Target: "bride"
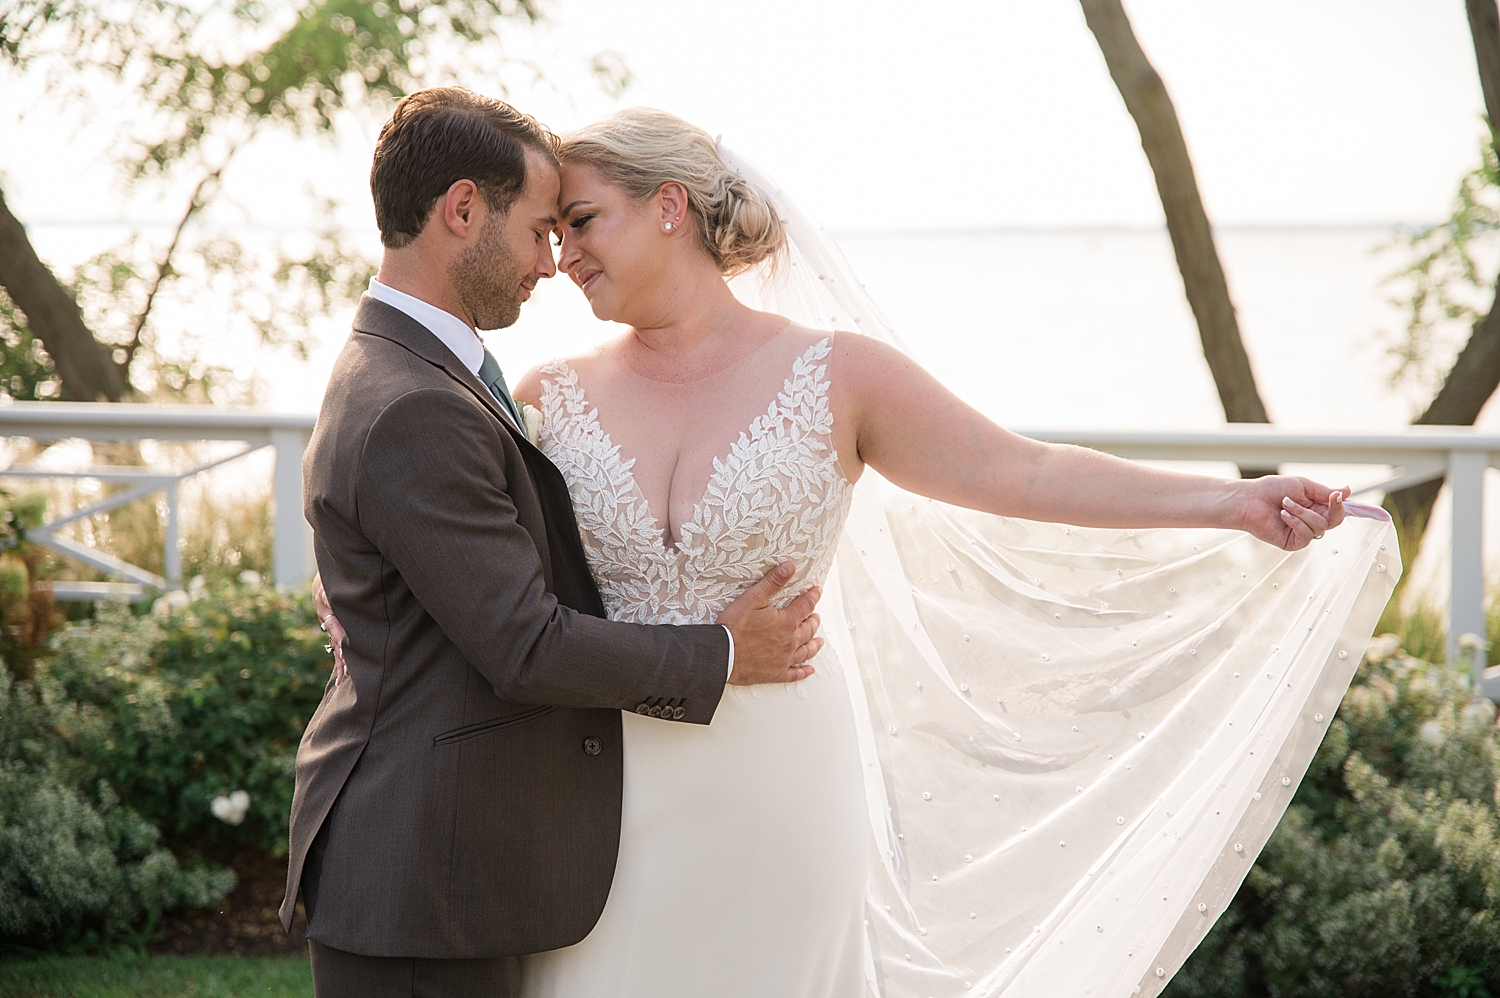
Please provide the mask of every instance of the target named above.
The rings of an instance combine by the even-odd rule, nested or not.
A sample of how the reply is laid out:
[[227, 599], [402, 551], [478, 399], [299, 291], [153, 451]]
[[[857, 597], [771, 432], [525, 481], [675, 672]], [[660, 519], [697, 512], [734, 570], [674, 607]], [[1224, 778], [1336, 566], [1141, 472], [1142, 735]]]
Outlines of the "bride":
[[1399, 571], [1386, 523], [1360, 519], [1313, 546], [1345, 518], [1347, 494], [1295, 476], [1230, 481], [1154, 469], [1081, 448], [1036, 443], [995, 426], [902, 353], [839, 255], [770, 183], [728, 160], [706, 133], [662, 111], [633, 108], [563, 138], [559, 262], [599, 317], [628, 327], [595, 350], [530, 371], [515, 394], [542, 414], [539, 445], [568, 481], [588, 557], [611, 618], [641, 622], [706, 622], [774, 562], [794, 558], [800, 571], [788, 594], [823, 584], [824, 647], [813, 677], [788, 688], [732, 688], [710, 727], [697, 728], [626, 716], [623, 832], [613, 890], [597, 928], [580, 944], [522, 961], [529, 998], [732, 996], [1122, 995], [1158, 992], [1228, 901], [1295, 789]]

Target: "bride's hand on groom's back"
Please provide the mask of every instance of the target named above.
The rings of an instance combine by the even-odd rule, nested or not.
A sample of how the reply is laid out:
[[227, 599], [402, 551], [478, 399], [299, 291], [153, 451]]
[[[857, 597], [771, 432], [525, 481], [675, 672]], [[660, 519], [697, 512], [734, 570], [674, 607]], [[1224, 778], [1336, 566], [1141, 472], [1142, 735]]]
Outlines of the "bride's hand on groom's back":
[[821, 622], [814, 610], [822, 594], [821, 588], [813, 587], [785, 607], [777, 607], [771, 602], [795, 575], [795, 565], [789, 561], [776, 566], [725, 609], [717, 618], [718, 623], [728, 628], [734, 638], [734, 669], [728, 681], [732, 686], [795, 682], [812, 675], [815, 670], [808, 662], [823, 645], [823, 639], [815, 635]]
[[341, 624], [334, 615], [321, 579], [321, 573], [317, 573], [312, 584], [312, 594], [321, 629], [328, 634], [329, 640], [324, 648], [335, 656], [332, 678], [335, 686], [339, 685], [349, 674], [343, 651], [346, 640], [346, 634]]

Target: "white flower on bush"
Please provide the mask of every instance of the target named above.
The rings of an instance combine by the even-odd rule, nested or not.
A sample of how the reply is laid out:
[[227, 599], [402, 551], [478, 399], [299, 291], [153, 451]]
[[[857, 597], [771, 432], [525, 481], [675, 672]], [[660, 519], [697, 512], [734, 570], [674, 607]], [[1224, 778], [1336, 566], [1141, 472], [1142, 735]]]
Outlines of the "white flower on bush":
[[1495, 724], [1497, 711], [1496, 704], [1489, 699], [1480, 697], [1473, 700], [1463, 708], [1460, 715], [1461, 723], [1471, 734], [1481, 732]]
[[1397, 653], [1401, 648], [1401, 639], [1398, 635], [1387, 633], [1371, 638], [1367, 647], [1366, 660], [1372, 663], [1379, 663], [1387, 660]]
[[185, 609], [191, 602], [191, 598], [186, 591], [179, 589], [167, 593], [155, 600], [152, 606], [152, 614], [159, 619], [169, 616], [173, 611]]
[[256, 587], [262, 584], [262, 577], [259, 572], [252, 570], [244, 570], [239, 575], [239, 581], [244, 585], [251, 587]]
[[227, 796], [216, 796], [211, 803], [211, 810], [214, 816], [229, 825], [238, 826], [245, 820], [251, 801], [250, 795], [245, 790], [236, 790]]

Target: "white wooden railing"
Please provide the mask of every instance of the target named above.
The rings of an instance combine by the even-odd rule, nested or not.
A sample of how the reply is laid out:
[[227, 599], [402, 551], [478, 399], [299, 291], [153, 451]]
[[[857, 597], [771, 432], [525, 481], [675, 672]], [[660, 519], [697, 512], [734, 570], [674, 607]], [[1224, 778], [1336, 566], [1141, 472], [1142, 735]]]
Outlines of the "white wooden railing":
[[[274, 582], [296, 586], [312, 576], [311, 536], [301, 512], [301, 458], [314, 424], [314, 416], [252, 409], [88, 403], [15, 403], [0, 406], [0, 436], [54, 441], [73, 438], [95, 441], [169, 440], [177, 441], [238, 440], [245, 446], [232, 455], [182, 471], [100, 466], [70, 473], [18, 466], [0, 471], [0, 482], [7, 478], [84, 478], [130, 485], [97, 503], [45, 523], [31, 538], [123, 581], [133, 595], [177, 586], [181, 575], [177, 525], [177, 485], [184, 479], [266, 447], [275, 449], [272, 491], [274, 506]], [[1485, 635], [1483, 542], [1484, 470], [1500, 466], [1500, 436], [1465, 427], [1413, 427], [1391, 432], [1312, 432], [1238, 424], [1211, 431], [1021, 430], [1032, 438], [1082, 445], [1137, 460], [1230, 462], [1244, 466], [1269, 467], [1286, 464], [1379, 466], [1390, 472], [1362, 486], [1357, 495], [1383, 492], [1447, 476], [1452, 497], [1450, 655], [1459, 635]], [[164, 578], [56, 533], [64, 525], [159, 491], [165, 494]], [[1476, 677], [1490, 696], [1500, 698], [1500, 670], [1487, 670], [1482, 649], [1475, 660]], [[60, 583], [58, 596], [79, 598], [122, 591], [120, 587]]]
[[[30, 534], [30, 539], [125, 582], [121, 583], [53, 583], [55, 595], [63, 599], [85, 599], [106, 596], [136, 596], [177, 587], [182, 580], [178, 525], [178, 486], [183, 480], [270, 446], [275, 451], [271, 492], [274, 508], [273, 582], [293, 586], [312, 578], [311, 535], [301, 512], [301, 459], [316, 420], [311, 415], [277, 413], [256, 409], [223, 409], [206, 406], [159, 406], [138, 404], [19, 402], [0, 406], [0, 437], [25, 437], [43, 441], [78, 439], [99, 442], [152, 440], [171, 441], [239, 441], [244, 447], [232, 454], [182, 471], [135, 467], [107, 466], [68, 472], [21, 466], [0, 470], [0, 479], [87, 479], [129, 486], [89, 506], [49, 520]], [[159, 491], [165, 495], [164, 576], [159, 575], [57, 533], [60, 527], [115, 508]]]

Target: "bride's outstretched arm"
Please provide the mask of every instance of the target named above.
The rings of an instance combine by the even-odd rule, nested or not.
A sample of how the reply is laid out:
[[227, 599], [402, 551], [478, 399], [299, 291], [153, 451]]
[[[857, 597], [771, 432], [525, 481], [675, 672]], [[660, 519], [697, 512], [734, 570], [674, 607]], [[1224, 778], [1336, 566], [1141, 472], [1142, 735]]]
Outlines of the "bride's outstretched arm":
[[1038, 442], [1003, 429], [961, 400], [907, 355], [873, 338], [847, 334], [836, 337], [833, 384], [854, 430], [859, 458], [901, 488], [957, 505], [1020, 518], [1107, 527], [1198, 526], [1242, 529], [1288, 550], [1300, 549], [1343, 520], [1346, 490], [1336, 491], [1305, 478], [1286, 476], [1233, 480], [1156, 469], [1085, 448]]

